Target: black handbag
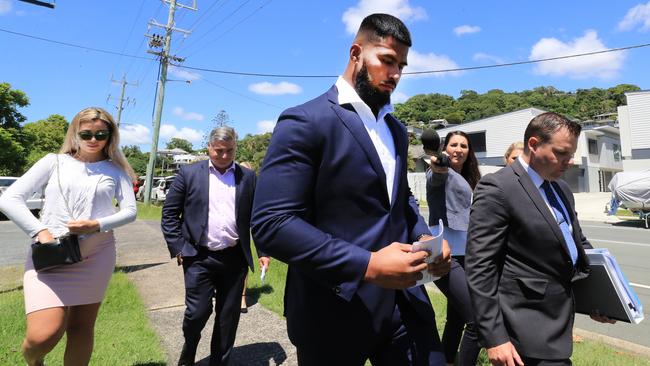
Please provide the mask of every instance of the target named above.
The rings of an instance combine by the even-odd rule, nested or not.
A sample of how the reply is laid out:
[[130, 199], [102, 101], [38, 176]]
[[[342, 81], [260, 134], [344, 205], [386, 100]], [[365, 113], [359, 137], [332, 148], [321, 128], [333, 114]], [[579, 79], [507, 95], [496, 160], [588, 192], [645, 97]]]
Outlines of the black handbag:
[[[31, 245], [32, 251], [32, 261], [34, 265], [34, 269], [38, 272], [43, 271], [64, 265], [70, 265], [82, 261], [82, 257], [80, 251], [79, 240], [77, 234], [67, 233], [55, 239], [53, 242], [44, 243], [36, 242]], [[59, 160], [57, 154], [57, 178], [60, 192], [65, 204], [67, 210], [71, 217], [74, 217], [69, 207], [61, 186], [59, 170]]]
[[38, 272], [54, 268], [63, 265], [73, 264], [81, 261], [82, 259], [80, 251], [78, 235], [68, 233], [58, 238], [54, 242], [46, 243], [37, 242], [31, 245], [32, 251], [32, 260], [34, 265], [34, 269]]

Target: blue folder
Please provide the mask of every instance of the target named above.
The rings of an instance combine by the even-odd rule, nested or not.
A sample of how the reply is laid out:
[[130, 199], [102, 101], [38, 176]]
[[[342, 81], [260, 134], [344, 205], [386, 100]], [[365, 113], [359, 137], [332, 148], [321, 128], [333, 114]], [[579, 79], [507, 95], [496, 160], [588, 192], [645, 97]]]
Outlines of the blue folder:
[[586, 279], [576, 281], [573, 285], [573, 289], [577, 313], [587, 314], [598, 313], [623, 322], [638, 324], [644, 319], [643, 306], [618, 265], [613, 255], [605, 248], [587, 249], [586, 253], [590, 263], [591, 273]]

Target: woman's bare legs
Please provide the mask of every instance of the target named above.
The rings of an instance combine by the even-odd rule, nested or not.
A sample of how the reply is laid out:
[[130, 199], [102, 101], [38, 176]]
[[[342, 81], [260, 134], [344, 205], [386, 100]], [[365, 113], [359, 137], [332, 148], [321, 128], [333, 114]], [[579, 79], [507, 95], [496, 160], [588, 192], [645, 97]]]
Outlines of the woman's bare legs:
[[24, 358], [29, 366], [38, 366], [42, 365], [43, 359], [58, 343], [65, 332], [68, 314], [67, 307], [55, 307], [40, 310], [27, 314], [26, 319], [26, 335], [22, 345], [22, 350]]

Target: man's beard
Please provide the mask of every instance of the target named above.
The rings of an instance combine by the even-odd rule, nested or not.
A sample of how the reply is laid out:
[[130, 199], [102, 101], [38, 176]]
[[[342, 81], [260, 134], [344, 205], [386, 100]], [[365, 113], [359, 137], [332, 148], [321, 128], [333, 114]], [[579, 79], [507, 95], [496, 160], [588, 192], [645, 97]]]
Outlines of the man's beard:
[[364, 64], [356, 77], [355, 84], [355, 89], [360, 98], [373, 110], [378, 110], [382, 107], [390, 102], [390, 97], [391, 93], [382, 91], [372, 85], [369, 79], [368, 71], [366, 65]]

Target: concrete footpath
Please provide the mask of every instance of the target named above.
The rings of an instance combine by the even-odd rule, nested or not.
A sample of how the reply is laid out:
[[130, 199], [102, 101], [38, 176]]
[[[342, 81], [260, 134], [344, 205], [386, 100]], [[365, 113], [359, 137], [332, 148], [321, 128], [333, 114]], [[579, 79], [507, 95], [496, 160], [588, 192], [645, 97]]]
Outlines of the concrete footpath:
[[[124, 270], [138, 289], [152, 325], [158, 335], [167, 354], [167, 363], [174, 366], [177, 362], [183, 342], [181, 329], [184, 310], [184, 291], [182, 269], [170, 258], [160, 230], [159, 222], [138, 221], [115, 230], [117, 242], [117, 266]], [[295, 349], [288, 339], [285, 319], [256, 303], [254, 299], [248, 297], [249, 312], [241, 315], [237, 336], [231, 360], [231, 365], [297, 365]], [[209, 346], [214, 316], [211, 316], [204, 330], [197, 354], [197, 365], [208, 365]]]

